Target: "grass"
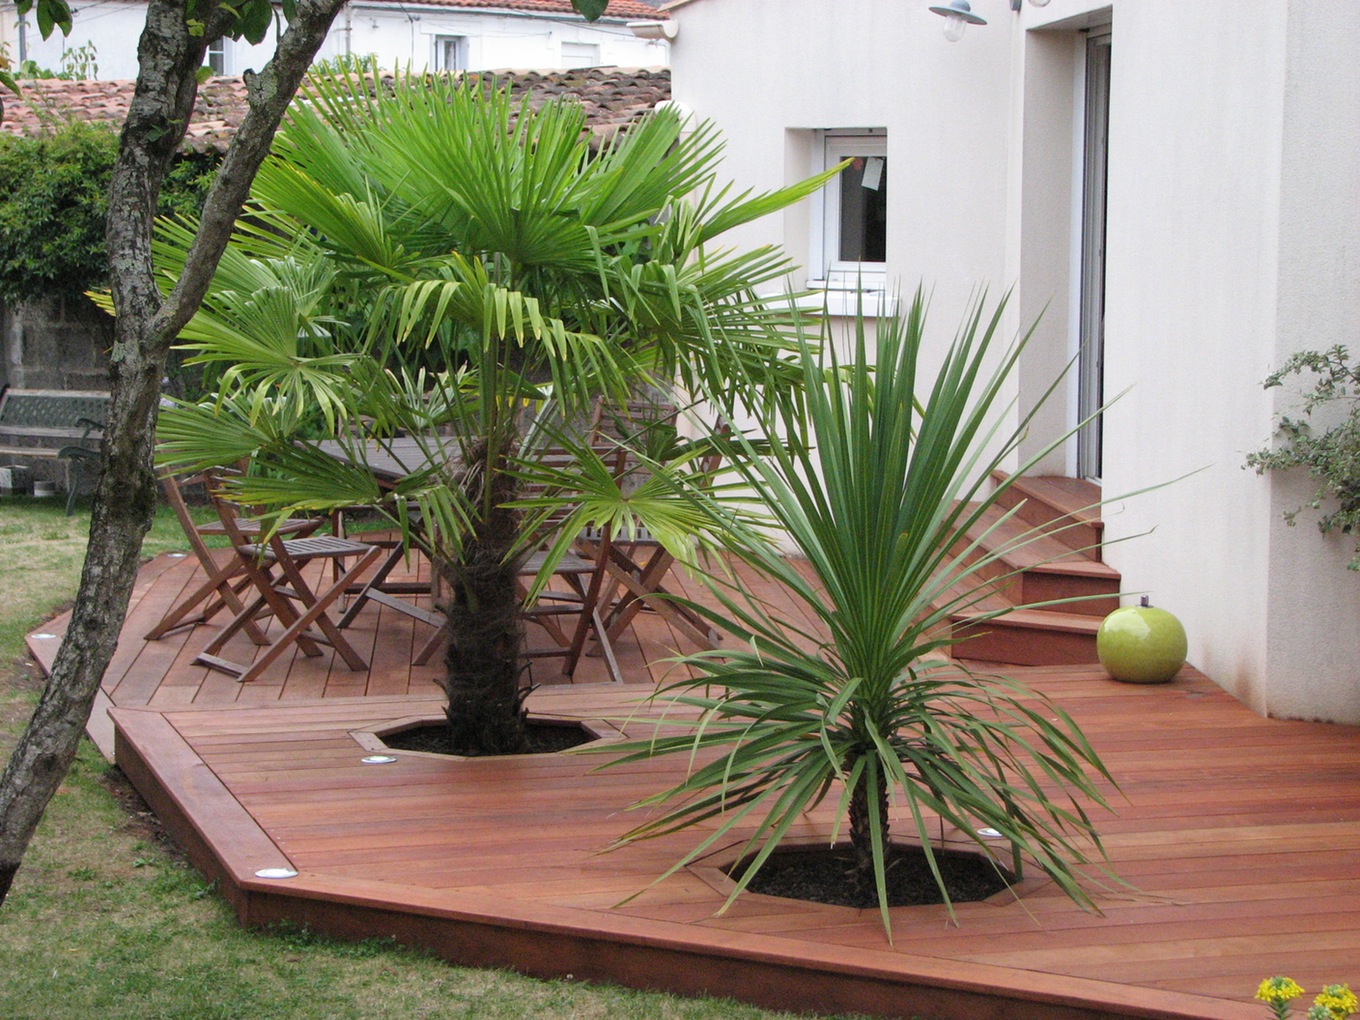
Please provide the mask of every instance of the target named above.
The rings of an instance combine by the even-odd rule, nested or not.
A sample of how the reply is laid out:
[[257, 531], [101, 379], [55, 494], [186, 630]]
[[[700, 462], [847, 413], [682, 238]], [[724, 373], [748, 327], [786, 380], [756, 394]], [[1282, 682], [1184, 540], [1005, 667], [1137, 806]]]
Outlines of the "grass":
[[[158, 825], [123, 777], [86, 740], [69, 775], [50, 806], [0, 915], [0, 1016], [14, 1020], [172, 1020], [423, 1018], [632, 1018], [754, 1020], [782, 1015], [723, 1000], [694, 1000], [567, 981], [539, 981], [504, 972], [452, 967], [432, 957], [385, 942], [342, 943], [290, 928], [258, 932], [241, 929], [229, 908], [163, 837]], [[68, 519], [59, 501], [0, 497], [0, 652], [0, 752], [7, 757], [42, 688], [39, 668], [26, 656], [22, 636], [75, 595], [88, 527], [87, 509]], [[186, 547], [178, 523], [164, 510], [144, 545], [147, 554]]]

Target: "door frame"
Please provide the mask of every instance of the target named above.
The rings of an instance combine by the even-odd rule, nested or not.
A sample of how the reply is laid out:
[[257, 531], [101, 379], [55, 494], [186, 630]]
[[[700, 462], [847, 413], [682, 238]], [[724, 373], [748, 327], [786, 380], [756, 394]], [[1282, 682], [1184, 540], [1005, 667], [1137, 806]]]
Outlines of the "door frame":
[[1104, 402], [1104, 333], [1110, 72], [1111, 62], [1111, 30], [1107, 27], [1089, 32], [1084, 43], [1084, 93], [1081, 108], [1081, 150], [1079, 192], [1081, 201], [1078, 264], [1079, 307], [1077, 325], [1077, 423], [1082, 423], [1077, 433], [1076, 476], [1098, 482], [1102, 474], [1103, 432], [1100, 416], [1092, 417]]

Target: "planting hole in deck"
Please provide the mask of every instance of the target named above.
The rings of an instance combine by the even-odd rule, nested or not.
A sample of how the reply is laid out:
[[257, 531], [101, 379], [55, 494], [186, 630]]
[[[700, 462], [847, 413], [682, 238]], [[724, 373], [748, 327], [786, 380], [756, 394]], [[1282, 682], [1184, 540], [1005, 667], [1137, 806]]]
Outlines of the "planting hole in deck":
[[[366, 750], [381, 751], [392, 750], [455, 757], [466, 757], [451, 752], [447, 724], [443, 716], [428, 716], [398, 720], [367, 732], [356, 732], [352, 734]], [[530, 745], [529, 754], [554, 753], [571, 749], [602, 739], [605, 735], [587, 723], [579, 720], [547, 718], [530, 716], [526, 723]]]
[[[853, 858], [849, 843], [833, 846], [800, 844], [775, 851], [746, 888], [760, 894], [856, 908], [877, 908], [877, 893], [872, 887], [862, 890], [856, 889], [853, 874]], [[951, 903], [982, 902], [1012, 887], [1016, 877], [980, 852], [934, 848], [933, 853]], [[912, 843], [893, 843], [886, 874], [889, 906], [897, 907], [943, 903], [938, 885], [922, 847]], [[739, 878], [750, 856], [720, 867], [729, 878]]]

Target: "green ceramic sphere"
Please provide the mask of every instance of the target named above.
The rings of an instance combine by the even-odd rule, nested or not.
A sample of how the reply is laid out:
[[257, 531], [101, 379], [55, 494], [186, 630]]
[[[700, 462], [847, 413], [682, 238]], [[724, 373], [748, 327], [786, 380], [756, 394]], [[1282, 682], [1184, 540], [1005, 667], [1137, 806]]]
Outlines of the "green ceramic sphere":
[[1183, 626], [1175, 616], [1160, 608], [1144, 606], [1122, 607], [1109, 614], [1102, 623], [1097, 633], [1097, 652], [1101, 664], [1115, 680], [1133, 683], [1162, 683], [1172, 679], [1184, 663], [1187, 651], [1187, 639]]

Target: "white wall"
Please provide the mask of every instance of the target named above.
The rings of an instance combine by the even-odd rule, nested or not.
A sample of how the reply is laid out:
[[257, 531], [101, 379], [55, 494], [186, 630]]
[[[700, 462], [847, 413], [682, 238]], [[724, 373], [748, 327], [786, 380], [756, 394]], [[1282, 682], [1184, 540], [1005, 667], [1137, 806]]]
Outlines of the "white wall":
[[[571, 66], [562, 57], [562, 43], [598, 44], [601, 63], [627, 67], [662, 66], [668, 64], [668, 42], [636, 39], [624, 24], [616, 22], [588, 24], [581, 20], [503, 14], [456, 12], [425, 4], [395, 6], [353, 3], [337, 16], [320, 56], [377, 54], [383, 67], [409, 66], [423, 71], [432, 59], [434, 35], [462, 35], [468, 37], [469, 69], [555, 69]], [[41, 67], [58, 70], [64, 50], [95, 42], [99, 80], [133, 79], [137, 73], [136, 46], [146, 17], [145, 3], [106, 0], [75, 13], [71, 35], [63, 39], [58, 31], [48, 40], [40, 39], [31, 13], [27, 16], [26, 51]], [[273, 29], [259, 46], [227, 39], [227, 73], [234, 74], [262, 67], [272, 54], [276, 38]], [[11, 58], [19, 56], [13, 7], [0, 20], [0, 42], [8, 41]]]
[[1258, 711], [1265, 708], [1261, 685], [1267, 669], [1267, 555], [1280, 526], [1272, 517], [1268, 486], [1242, 470], [1243, 456], [1269, 435], [1269, 399], [1261, 388], [1273, 351], [1285, 7], [1274, 0], [1249, 1], [1228, 25], [1212, 5], [1181, 5], [1172, 27], [1165, 4], [1121, 4], [1115, 11], [1112, 76], [1106, 327], [1106, 377], [1115, 392], [1131, 387], [1106, 417], [1105, 495], [1127, 492], [1199, 472], [1107, 515], [1107, 533], [1116, 539], [1151, 532], [1109, 552], [1108, 559], [1124, 573], [1126, 590], [1149, 592], [1153, 602], [1180, 615], [1191, 637], [1191, 660]]
[[[1084, 26], [1113, 23], [1106, 300], [1106, 393], [1127, 392], [1106, 415], [1104, 491], [1107, 498], [1188, 477], [1107, 509], [1108, 559], [1124, 573], [1126, 593], [1146, 592], [1187, 624], [1191, 661], [1259, 712], [1360, 723], [1360, 577], [1343, 569], [1351, 543], [1320, 538], [1310, 523], [1288, 529], [1279, 518], [1308, 492], [1298, 479], [1258, 476], [1242, 468], [1245, 455], [1267, 442], [1282, 395], [1259, 385], [1271, 369], [1296, 349], [1360, 340], [1360, 5], [1348, 0], [1064, 0], [1012, 14], [1004, 0], [974, 0], [974, 9], [992, 22], [947, 45], [926, 5], [890, 0], [692, 0], [671, 10], [680, 30], [672, 52], [675, 97], [722, 126], [728, 140], [727, 170], [741, 186], [771, 187], [799, 175], [801, 128], [886, 126], [890, 169], [889, 271], [908, 287], [923, 279], [933, 289], [935, 334], [945, 341], [973, 286], [1016, 287], [1013, 327], [1047, 309], [1016, 386], [1025, 406], [1074, 349], [1080, 94]], [[806, 252], [806, 211], [748, 228], [743, 241], [782, 241], [795, 256]], [[1064, 392], [1035, 435], [1071, 424], [1075, 416]]]
[[1324, 541], [1312, 527], [1286, 529], [1279, 516], [1306, 491], [1298, 478], [1259, 478], [1242, 468], [1244, 455], [1267, 442], [1283, 393], [1262, 391], [1261, 380], [1293, 350], [1353, 340], [1360, 325], [1360, 271], [1355, 258], [1360, 192], [1355, 186], [1360, 140], [1354, 55], [1360, 48], [1360, 8], [1331, 0], [1257, 0], [1236, 5], [1229, 20], [1217, 5], [1175, 6], [1124, 3], [1116, 10], [1112, 148], [1109, 225], [1108, 378], [1135, 388], [1109, 415], [1106, 492], [1129, 490], [1189, 471], [1200, 472], [1109, 518], [1116, 536], [1157, 529], [1110, 556], [1131, 589], [1145, 588], [1187, 622], [1193, 662], [1258, 711], [1284, 716], [1360, 721], [1360, 578], [1343, 570], [1344, 543]]
[[[956, 49], [945, 45], [939, 31], [942, 21], [921, 5], [889, 0], [700, 0], [671, 12], [682, 28], [671, 50], [676, 97], [722, 128], [727, 144], [727, 172], [744, 186], [775, 188], [809, 173], [808, 134], [822, 128], [885, 127], [891, 176], [888, 272], [913, 287], [918, 279], [937, 285], [938, 317], [952, 322], [976, 280], [1000, 281], [1003, 271], [1005, 108], [988, 101], [998, 91], [1006, 93], [1006, 35], [971, 32]], [[784, 217], [774, 237], [769, 223], [752, 224], [741, 237], [748, 243], [779, 239], [800, 262], [808, 256], [807, 212], [803, 210]], [[961, 149], [981, 155], [979, 159], [958, 159]], [[925, 101], [927, 90], [942, 102]]]
[[[1360, 6], [1346, 0], [1292, 4], [1288, 17], [1283, 111], [1278, 284], [1272, 368], [1298, 349], [1348, 344], [1353, 354], [1360, 353], [1360, 61]], [[1360, 719], [1360, 575], [1341, 569], [1353, 550], [1357, 536], [1321, 537], [1306, 514], [1292, 530], [1273, 520], [1269, 563], [1271, 592], [1265, 709], [1282, 716]], [[1272, 517], [1296, 506], [1312, 491], [1304, 478], [1270, 484]], [[1274, 411], [1287, 396], [1275, 391]]]

